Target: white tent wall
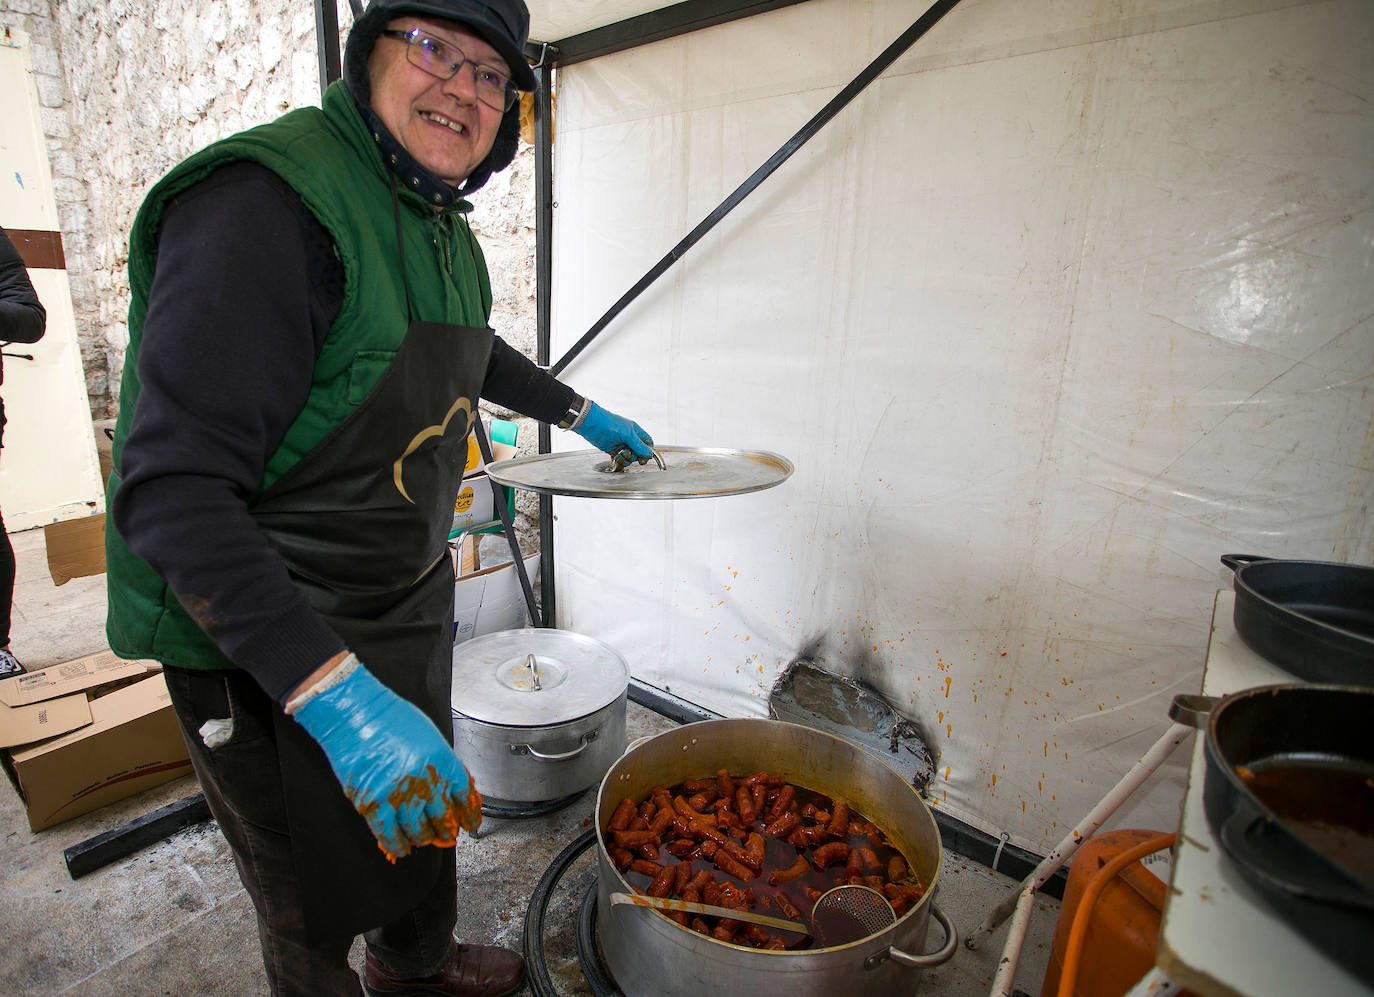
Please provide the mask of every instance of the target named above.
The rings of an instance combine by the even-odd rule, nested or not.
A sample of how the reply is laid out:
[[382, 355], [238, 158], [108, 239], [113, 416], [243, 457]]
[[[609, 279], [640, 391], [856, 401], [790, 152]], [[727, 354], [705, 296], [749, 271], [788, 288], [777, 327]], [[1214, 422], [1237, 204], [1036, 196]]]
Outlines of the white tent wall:
[[[1218, 555], [1229, 552], [1368, 563], [1374, 556], [1374, 115], [1374, 6], [1364, 3], [965, 0], [635, 302], [563, 375], [581, 391], [644, 424], [661, 444], [777, 450], [797, 465], [782, 487], [745, 496], [676, 502], [555, 501], [559, 626], [601, 637], [628, 655], [635, 677], [725, 715], [764, 714], [776, 674], [800, 655], [872, 685], [923, 726], [939, 762], [930, 802], [959, 818], [1044, 853], [1164, 731], [1171, 695], [1198, 689], [1216, 590], [1231, 583]], [[558, 74], [553, 294], [555, 357], [924, 10], [922, 0], [818, 0], [569, 67]], [[1115, 825], [1174, 829], [1184, 776], [1182, 751], [1117, 815]]]

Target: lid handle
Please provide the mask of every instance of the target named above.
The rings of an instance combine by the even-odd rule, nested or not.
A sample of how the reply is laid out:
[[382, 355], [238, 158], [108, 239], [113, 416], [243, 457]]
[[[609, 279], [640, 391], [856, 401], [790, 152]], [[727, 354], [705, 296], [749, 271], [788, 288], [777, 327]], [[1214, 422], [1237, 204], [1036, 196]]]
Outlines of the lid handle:
[[530, 674], [534, 690], [538, 692], [542, 688], [536, 656], [532, 653], [528, 653], [525, 664]]

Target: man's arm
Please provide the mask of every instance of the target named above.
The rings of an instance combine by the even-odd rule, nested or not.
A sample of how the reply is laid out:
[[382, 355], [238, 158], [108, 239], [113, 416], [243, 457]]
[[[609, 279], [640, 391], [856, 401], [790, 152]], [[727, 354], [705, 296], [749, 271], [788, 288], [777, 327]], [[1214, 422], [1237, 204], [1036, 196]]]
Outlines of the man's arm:
[[[216, 171], [169, 206], [160, 234], [158, 260], [137, 360], [141, 389], [129, 434], [123, 445], [112, 518], [129, 547], [156, 569], [221, 650], [279, 699], [345, 644], [314, 611], [249, 515], [247, 502], [260, 486], [266, 463], [307, 398], [316, 356], [339, 305], [343, 278], [327, 234], [284, 182], [260, 166], [237, 164]], [[331, 262], [337, 273], [318, 272]]]
[[46, 312], [33, 287], [21, 255], [4, 230], [0, 227], [0, 341], [30, 343], [37, 342], [44, 335], [46, 324]]
[[632, 453], [635, 460], [643, 464], [651, 458], [652, 438], [638, 424], [609, 412], [578, 394], [497, 337], [489, 363], [482, 397], [505, 407], [558, 427], [576, 432], [593, 445], [612, 455], [622, 448]]

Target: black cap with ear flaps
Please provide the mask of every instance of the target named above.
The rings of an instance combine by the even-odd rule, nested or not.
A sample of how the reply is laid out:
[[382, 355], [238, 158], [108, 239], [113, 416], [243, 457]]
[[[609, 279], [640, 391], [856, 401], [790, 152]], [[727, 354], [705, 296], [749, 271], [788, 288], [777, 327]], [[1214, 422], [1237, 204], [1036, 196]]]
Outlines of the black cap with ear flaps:
[[[535, 90], [535, 79], [523, 52], [528, 37], [530, 18], [524, 0], [372, 0], [353, 26], [347, 44], [345, 76], [366, 78], [366, 60], [378, 36], [390, 20], [408, 14], [427, 16], [458, 23], [479, 35], [498, 52], [507, 63], [511, 78], [522, 91]], [[360, 65], [348, 66], [349, 61], [360, 61]]]
[[[524, 55], [529, 28], [529, 12], [523, 0], [372, 0], [350, 30], [345, 49], [343, 72], [344, 82], [358, 103], [370, 114], [370, 86], [367, 63], [376, 41], [392, 19], [408, 14], [431, 17], [454, 22], [479, 35], [499, 53], [506, 62], [514, 83], [522, 90], [531, 91], [536, 87], [535, 77]], [[504, 114], [493, 149], [457, 190], [465, 196], [481, 187], [492, 174], [505, 168], [513, 159], [518, 147], [520, 107], [518, 103]]]

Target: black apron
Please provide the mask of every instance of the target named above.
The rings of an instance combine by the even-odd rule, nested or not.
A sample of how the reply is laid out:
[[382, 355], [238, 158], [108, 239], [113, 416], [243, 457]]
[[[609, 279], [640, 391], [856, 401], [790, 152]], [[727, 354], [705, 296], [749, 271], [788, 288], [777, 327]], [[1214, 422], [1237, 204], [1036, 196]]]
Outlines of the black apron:
[[[412, 321], [392, 364], [363, 403], [252, 506], [252, 514], [312, 604], [378, 680], [425, 712], [448, 740], [452, 740], [451, 688], [454, 579], [447, 542], [466, 458], [466, 437], [473, 421], [493, 341], [492, 329]], [[307, 932], [313, 939], [356, 934], [398, 917], [432, 889], [441, 869], [439, 848], [422, 847], [391, 864], [366, 824], [346, 798], [321, 748], [294, 720], [276, 712], [276, 735], [296, 867], [305, 902]]]

